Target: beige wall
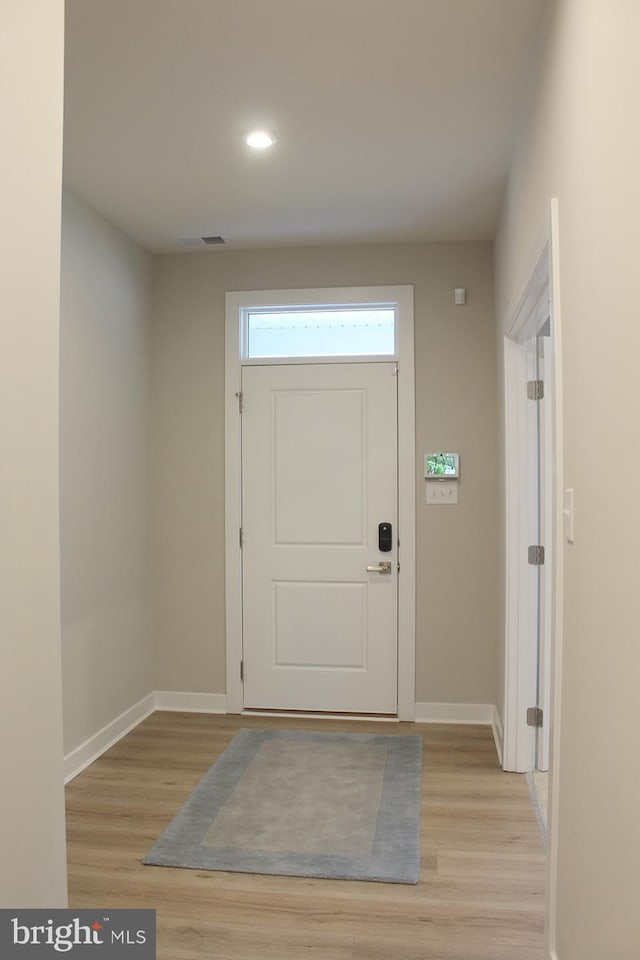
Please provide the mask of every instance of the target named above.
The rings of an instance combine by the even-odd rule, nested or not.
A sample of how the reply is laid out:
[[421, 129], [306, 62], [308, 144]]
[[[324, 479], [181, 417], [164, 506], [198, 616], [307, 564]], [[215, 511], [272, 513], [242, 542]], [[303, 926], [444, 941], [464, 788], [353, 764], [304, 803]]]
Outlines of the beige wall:
[[62, 642], [65, 752], [72, 750], [154, 689], [154, 649], [150, 626], [149, 551], [149, 373], [152, 258], [80, 200], [66, 191], [63, 205], [60, 376]]
[[[418, 583], [417, 614], [417, 699], [432, 702], [495, 702], [495, 643], [498, 626], [496, 562], [496, 376], [491, 245], [474, 243], [223, 251], [156, 257], [153, 357], [153, 545], [159, 689], [225, 692], [224, 577], [224, 313], [226, 290], [391, 284], [415, 285], [416, 356]], [[452, 449], [461, 454], [460, 504], [456, 507], [426, 507], [421, 454], [434, 449]], [[468, 287], [468, 306], [453, 306], [453, 286]]]
[[[564, 485], [575, 489], [576, 516], [575, 545], [564, 547], [564, 615], [559, 758], [553, 776], [559, 784], [559, 805], [552, 825], [558, 841], [556, 937], [558, 960], [636, 960], [640, 950], [639, 878], [640, 836], [640, 774], [638, 770], [636, 721], [640, 670], [640, 605], [638, 601], [638, 545], [640, 541], [640, 503], [634, 481], [640, 471], [640, 448], [638, 444], [640, 326], [638, 322], [638, 221], [640, 217], [640, 129], [638, 122], [640, 7], [636, 0], [563, 0], [550, 4], [549, 31], [543, 52], [539, 82], [518, 147], [499, 236], [497, 278], [501, 322], [525, 277], [546, 219], [550, 196], [558, 195], [560, 216], [560, 266], [564, 399]], [[621, 471], [608, 473], [606, 465], [620, 456]]]
[[0, 234], [1, 295], [0, 404], [0, 682], [0, 765], [3, 787], [0, 826], [0, 907], [58, 907], [66, 905], [66, 873], [62, 767], [62, 732], [60, 678], [58, 480], [58, 364], [60, 212], [62, 150], [63, 0], [6, 0], [0, 7], [0, 109], [3, 147], [0, 156], [2, 196], [2, 230]]

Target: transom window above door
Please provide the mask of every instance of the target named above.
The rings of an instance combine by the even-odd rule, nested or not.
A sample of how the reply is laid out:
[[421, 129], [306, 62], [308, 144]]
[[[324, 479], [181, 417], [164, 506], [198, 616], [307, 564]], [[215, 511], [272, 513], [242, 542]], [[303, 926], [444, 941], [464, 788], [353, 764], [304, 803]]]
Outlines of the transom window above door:
[[312, 306], [260, 307], [244, 308], [244, 357], [249, 360], [261, 360], [293, 358], [316, 358], [381, 357], [393, 359], [397, 356], [397, 305], [368, 303], [347, 305], [321, 304]]

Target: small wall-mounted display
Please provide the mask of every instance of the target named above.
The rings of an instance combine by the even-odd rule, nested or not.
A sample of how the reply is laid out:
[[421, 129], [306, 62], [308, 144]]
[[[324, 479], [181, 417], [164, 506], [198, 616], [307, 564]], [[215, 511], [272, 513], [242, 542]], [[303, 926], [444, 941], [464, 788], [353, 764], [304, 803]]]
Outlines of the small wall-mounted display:
[[455, 453], [431, 453], [424, 456], [424, 477], [428, 480], [447, 480], [459, 478], [459, 455]]

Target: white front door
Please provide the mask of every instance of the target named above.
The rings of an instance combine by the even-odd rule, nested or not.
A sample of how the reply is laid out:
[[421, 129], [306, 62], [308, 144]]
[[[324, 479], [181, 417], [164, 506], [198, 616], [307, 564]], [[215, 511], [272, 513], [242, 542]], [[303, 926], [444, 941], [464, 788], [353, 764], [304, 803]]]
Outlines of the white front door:
[[[244, 366], [243, 370], [242, 465], [244, 707], [265, 709], [395, 714], [397, 710], [397, 379], [395, 362]], [[380, 549], [379, 524], [391, 524], [390, 551]], [[388, 573], [377, 570], [388, 563]]]

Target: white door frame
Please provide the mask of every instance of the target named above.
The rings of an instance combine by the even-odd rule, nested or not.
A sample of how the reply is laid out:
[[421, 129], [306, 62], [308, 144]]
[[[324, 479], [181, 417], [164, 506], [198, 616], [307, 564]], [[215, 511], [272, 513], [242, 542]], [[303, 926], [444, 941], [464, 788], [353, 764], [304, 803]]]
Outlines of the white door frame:
[[559, 311], [557, 241], [557, 200], [552, 200], [549, 225], [535, 266], [515, 308], [510, 314], [504, 341], [506, 551], [505, 614], [505, 676], [503, 769], [526, 773], [535, 767], [535, 729], [526, 725], [526, 708], [536, 704], [537, 646], [535, 623], [537, 617], [528, 585], [527, 530], [531, 528], [530, 506], [533, 501], [534, 469], [527, 440], [533, 404], [527, 400], [524, 385], [526, 380], [525, 341], [536, 336], [550, 315], [553, 339], [553, 431], [552, 456], [547, 458], [544, 482], [552, 497], [555, 526], [552, 548], [552, 583], [547, 584], [546, 602], [551, 604], [553, 679], [551, 728], [552, 752], [556, 741], [558, 710], [557, 700], [561, 626], [560, 616], [562, 573], [562, 477], [560, 316]]
[[[227, 712], [240, 714], [243, 709], [243, 693], [240, 671], [242, 656], [242, 559], [239, 538], [242, 516], [242, 498], [241, 425], [238, 402], [241, 385], [242, 366], [249, 361], [243, 355], [243, 316], [248, 308], [272, 306], [393, 304], [397, 306], [398, 420], [398, 523], [400, 574], [398, 581], [398, 719], [413, 722], [415, 715], [415, 555], [416, 489], [415, 466], [415, 398], [413, 286], [403, 285], [348, 288], [330, 288], [228, 292], [226, 297], [225, 380], [225, 510]], [[393, 358], [350, 357], [340, 358], [331, 357], [300, 361], [288, 359], [284, 362], [369, 362], [373, 359], [388, 360]]]

